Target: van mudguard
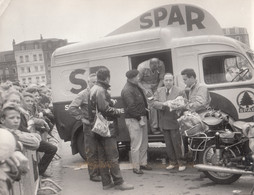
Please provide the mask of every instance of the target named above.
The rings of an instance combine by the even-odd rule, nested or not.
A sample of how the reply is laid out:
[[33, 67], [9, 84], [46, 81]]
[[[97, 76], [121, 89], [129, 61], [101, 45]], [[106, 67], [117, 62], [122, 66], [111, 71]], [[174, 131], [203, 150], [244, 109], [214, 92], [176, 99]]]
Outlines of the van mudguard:
[[78, 153], [79, 152], [77, 146], [77, 137], [80, 131], [83, 131], [83, 125], [81, 121], [76, 121], [74, 125], [73, 126], [71, 136], [71, 143], [72, 153], [73, 155]]

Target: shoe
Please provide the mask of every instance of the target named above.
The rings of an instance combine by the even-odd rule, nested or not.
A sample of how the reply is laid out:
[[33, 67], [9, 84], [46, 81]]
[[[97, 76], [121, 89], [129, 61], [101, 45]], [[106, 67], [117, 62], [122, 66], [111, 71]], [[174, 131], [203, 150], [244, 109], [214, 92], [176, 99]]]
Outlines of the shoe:
[[170, 165], [165, 168], [168, 170], [170, 170], [176, 167], [174, 165]]
[[154, 131], [152, 131], [153, 136], [154, 135], [157, 135], [162, 133], [160, 130], [154, 129]]
[[141, 171], [143, 170], [133, 169], [133, 173], [138, 174], [143, 174], [145, 172]]
[[105, 186], [103, 186], [103, 190], [107, 190], [114, 187], [115, 186], [114, 183], [111, 183]]
[[184, 171], [186, 168], [186, 166], [179, 166], [178, 171]]
[[128, 190], [134, 189], [134, 186], [125, 182], [119, 185], [115, 185], [115, 189], [118, 190], [123, 190], [121, 191]]
[[51, 177], [51, 175], [44, 173], [40, 174], [41, 177], [47, 178]]
[[152, 167], [148, 165], [142, 165], [141, 164], [140, 169], [147, 170], [152, 170]]
[[99, 176], [94, 176], [89, 179], [92, 181], [97, 182], [101, 182], [101, 177]]

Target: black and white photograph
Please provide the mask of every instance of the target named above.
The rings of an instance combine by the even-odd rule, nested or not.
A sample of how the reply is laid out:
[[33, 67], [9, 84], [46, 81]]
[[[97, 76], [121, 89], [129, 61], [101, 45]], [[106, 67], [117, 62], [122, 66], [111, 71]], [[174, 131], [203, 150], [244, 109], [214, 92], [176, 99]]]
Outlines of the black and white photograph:
[[254, 50], [254, 1], [248, 0], [92, 0], [0, 0], [0, 195], [101, 195], [134, 195], [254, 195]]

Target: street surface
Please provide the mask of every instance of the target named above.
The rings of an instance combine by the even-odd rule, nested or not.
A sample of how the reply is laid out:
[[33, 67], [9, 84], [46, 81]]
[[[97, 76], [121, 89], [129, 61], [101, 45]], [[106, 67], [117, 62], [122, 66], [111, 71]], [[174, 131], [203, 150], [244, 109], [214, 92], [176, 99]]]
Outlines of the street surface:
[[[161, 163], [163, 162], [158, 157], [165, 155], [162, 148], [156, 148], [154, 152], [153, 149], [149, 149], [150, 158], [154, 157], [155, 159], [150, 160], [153, 170], [151, 171], [147, 171], [142, 175], [137, 175], [133, 173], [130, 163], [127, 160], [121, 161], [121, 170], [125, 181], [134, 185], [135, 189], [127, 191], [118, 191], [113, 189], [103, 190], [100, 182], [91, 182], [89, 179], [87, 167], [85, 162], [78, 154], [73, 156], [71, 153], [70, 142], [63, 142], [62, 139], [59, 143], [59, 149], [58, 153], [61, 157], [61, 159], [55, 160], [52, 163], [48, 171], [52, 173], [53, 175], [52, 179], [62, 187], [62, 191], [58, 193], [61, 195], [85, 195], [83, 194], [94, 195], [102, 194], [104, 195], [119, 194], [128, 195], [126, 194], [163, 195], [180, 195], [185, 194], [192, 195], [210, 195], [249, 194], [254, 181], [252, 176], [243, 176], [236, 182], [230, 185], [221, 185], [215, 184], [207, 178], [200, 177], [200, 172], [190, 166], [183, 172], [179, 172], [175, 169], [169, 171], [165, 169], [166, 165]], [[153, 152], [164, 153], [160, 155], [155, 156]], [[50, 194], [49, 192], [44, 194]]]

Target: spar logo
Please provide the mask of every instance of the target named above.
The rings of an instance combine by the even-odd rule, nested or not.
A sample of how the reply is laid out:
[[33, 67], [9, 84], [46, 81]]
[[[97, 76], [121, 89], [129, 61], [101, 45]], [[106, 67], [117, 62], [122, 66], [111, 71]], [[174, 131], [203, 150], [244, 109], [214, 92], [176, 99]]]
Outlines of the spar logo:
[[248, 91], [248, 90], [246, 91], [242, 91], [237, 97], [237, 101], [239, 108], [239, 113], [252, 112], [254, 112], [254, 93], [252, 91]]

